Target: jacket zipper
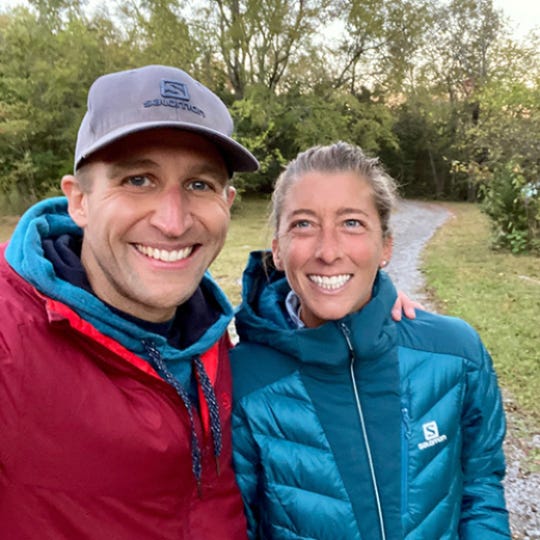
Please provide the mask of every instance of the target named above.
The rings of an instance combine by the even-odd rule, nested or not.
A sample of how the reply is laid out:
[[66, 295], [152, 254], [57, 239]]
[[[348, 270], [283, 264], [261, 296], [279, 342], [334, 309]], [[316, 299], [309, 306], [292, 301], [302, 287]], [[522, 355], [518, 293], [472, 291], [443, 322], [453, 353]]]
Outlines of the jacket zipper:
[[365, 423], [363, 411], [359, 394], [354, 374], [354, 368], [355, 358], [354, 351], [350, 337], [350, 330], [345, 323], [341, 322], [340, 327], [346, 341], [350, 355], [350, 375], [358, 414], [359, 418], [368, 461], [372, 484], [374, 492], [379, 522], [381, 540], [386, 540], [386, 536], [385, 531], [383, 515], [378, 486], [374, 466], [373, 460]]
[[408, 503], [408, 442], [411, 434], [409, 413], [408, 408], [404, 407], [401, 409], [402, 415], [402, 423], [401, 446], [401, 479], [402, 485], [401, 489], [402, 511], [402, 516], [406, 514]]

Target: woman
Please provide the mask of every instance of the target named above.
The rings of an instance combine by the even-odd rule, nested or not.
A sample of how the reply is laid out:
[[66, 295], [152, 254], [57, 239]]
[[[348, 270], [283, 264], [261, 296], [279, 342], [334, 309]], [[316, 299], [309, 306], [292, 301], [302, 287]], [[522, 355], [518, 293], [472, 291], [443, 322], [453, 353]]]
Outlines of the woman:
[[234, 389], [233, 433], [237, 478], [244, 498], [251, 539], [383, 540], [492, 539], [510, 538], [502, 484], [504, 472], [503, 440], [505, 428], [501, 398], [491, 360], [475, 331], [462, 320], [419, 311], [415, 320], [392, 321], [389, 313], [397, 293], [387, 274], [380, 271], [390, 259], [393, 243], [388, 223], [395, 196], [395, 184], [374, 159], [368, 159], [359, 148], [341, 142], [330, 146], [313, 148], [299, 155], [279, 177], [273, 197], [272, 265], [264, 252], [253, 253], [243, 277], [243, 302], [235, 320], [241, 342], [232, 353]]

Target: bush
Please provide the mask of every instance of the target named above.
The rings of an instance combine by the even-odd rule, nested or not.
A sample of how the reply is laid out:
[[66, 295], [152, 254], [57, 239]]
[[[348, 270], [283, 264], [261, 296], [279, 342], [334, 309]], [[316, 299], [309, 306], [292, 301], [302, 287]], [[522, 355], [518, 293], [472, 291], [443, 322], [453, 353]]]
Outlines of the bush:
[[493, 235], [493, 244], [495, 248], [509, 249], [514, 253], [529, 251], [540, 253], [540, 180], [532, 180], [526, 177], [520, 166], [513, 162], [509, 162], [495, 169], [490, 182], [485, 184], [483, 191], [484, 196], [483, 205], [484, 212], [491, 218]]

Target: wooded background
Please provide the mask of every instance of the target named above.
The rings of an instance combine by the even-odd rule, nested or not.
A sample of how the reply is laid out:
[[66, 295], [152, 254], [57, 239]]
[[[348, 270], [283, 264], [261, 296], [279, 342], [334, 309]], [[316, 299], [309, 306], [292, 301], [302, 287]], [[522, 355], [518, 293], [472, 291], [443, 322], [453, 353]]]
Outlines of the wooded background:
[[0, 186], [7, 209], [19, 212], [40, 198], [57, 192], [61, 176], [72, 170], [76, 133], [86, 107], [86, 95], [91, 82], [104, 73], [155, 63], [179, 66], [216, 92], [228, 105], [235, 120], [238, 139], [256, 155], [262, 164], [260, 172], [238, 176], [234, 182], [245, 192], [269, 192], [283, 164], [310, 145], [343, 140], [356, 143], [372, 155], [377, 155], [400, 184], [403, 196], [481, 202], [493, 223], [494, 245], [517, 251], [540, 251], [540, 36], [533, 33], [518, 42], [513, 38], [503, 15], [487, 0], [201, 0], [189, 2], [174, 0], [135, 0], [86, 5], [83, 0], [30, 0], [27, 7], [15, 7], [0, 12]]

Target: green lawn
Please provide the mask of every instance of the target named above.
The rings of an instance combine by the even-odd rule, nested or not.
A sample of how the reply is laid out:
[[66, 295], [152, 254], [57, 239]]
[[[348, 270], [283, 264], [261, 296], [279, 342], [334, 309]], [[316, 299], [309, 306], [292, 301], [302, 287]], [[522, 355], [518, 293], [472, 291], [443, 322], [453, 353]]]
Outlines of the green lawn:
[[[531, 430], [540, 427], [540, 407], [538, 396], [540, 385], [540, 259], [529, 256], [519, 256], [491, 251], [488, 246], [489, 231], [487, 219], [474, 204], [447, 204], [454, 215], [436, 234], [425, 251], [423, 266], [431, 295], [440, 311], [464, 318], [478, 330], [493, 357], [501, 383], [511, 397], [513, 406], [526, 415]], [[268, 200], [261, 198], [245, 198], [235, 204], [229, 235], [224, 249], [210, 269], [235, 306], [240, 301], [241, 277], [249, 251], [269, 246], [271, 237], [267, 225]], [[7, 240], [16, 221], [15, 217], [0, 217], [0, 241]]]
[[18, 220], [18, 218], [13, 216], [0, 216], [0, 243], [8, 240], [10, 236], [12, 231]]
[[260, 197], [256, 198], [251, 197], [234, 203], [232, 218], [228, 236], [223, 250], [211, 267], [211, 273], [226, 293], [234, 306], [239, 304], [241, 297], [241, 276], [246, 264], [249, 252], [253, 250], [269, 247], [271, 242], [271, 236], [267, 225], [269, 208], [269, 200]]
[[[489, 228], [487, 219], [480, 211], [477, 205], [456, 203], [447, 205], [454, 215], [436, 234], [424, 252], [423, 267], [431, 295], [440, 312], [462, 317], [477, 329], [493, 357], [501, 385], [508, 390], [506, 408], [515, 408], [525, 413], [531, 431], [540, 427], [540, 405], [538, 398], [540, 383], [540, 259], [530, 256], [517, 256], [507, 253], [495, 252], [489, 249]], [[249, 251], [269, 246], [271, 237], [266, 222], [268, 201], [253, 198], [244, 200], [241, 206], [235, 210], [226, 247], [212, 266], [212, 272], [235, 306], [240, 301], [240, 279]]]
[[441, 311], [461, 317], [473, 325], [478, 331], [492, 355], [501, 384], [508, 392], [511, 399], [506, 408], [517, 408], [530, 418], [529, 427], [533, 430], [540, 426], [540, 405], [539, 401], [540, 375], [540, 259], [536, 257], [498, 252], [489, 249], [489, 223], [476, 204], [448, 204], [453, 216], [436, 234], [424, 252], [423, 267], [431, 293]]

